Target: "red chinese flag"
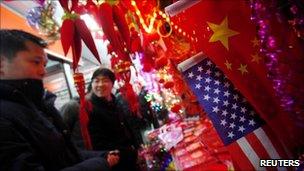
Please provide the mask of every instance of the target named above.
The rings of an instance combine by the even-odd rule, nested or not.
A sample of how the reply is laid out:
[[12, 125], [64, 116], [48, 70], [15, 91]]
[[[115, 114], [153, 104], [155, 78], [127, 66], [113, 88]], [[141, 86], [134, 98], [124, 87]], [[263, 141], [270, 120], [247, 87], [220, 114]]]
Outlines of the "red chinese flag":
[[279, 138], [283, 141], [285, 145], [290, 149], [293, 145], [291, 141], [291, 129], [292, 125], [286, 113], [283, 112], [275, 95], [272, 83], [267, 77], [266, 70], [266, 66], [262, 58], [258, 53], [259, 47], [259, 43], [256, 37], [256, 27], [250, 19], [251, 11], [250, 6], [243, 0], [232, 0], [234, 1], [220, 0], [215, 1], [207, 0], [202, 0], [197, 4], [171, 18], [173, 22], [173, 28], [176, 25], [188, 34], [190, 39], [194, 40], [197, 51], [201, 51], [209, 57], [225, 74], [234, 85], [248, 100], [254, 107], [258, 113], [274, 131]]

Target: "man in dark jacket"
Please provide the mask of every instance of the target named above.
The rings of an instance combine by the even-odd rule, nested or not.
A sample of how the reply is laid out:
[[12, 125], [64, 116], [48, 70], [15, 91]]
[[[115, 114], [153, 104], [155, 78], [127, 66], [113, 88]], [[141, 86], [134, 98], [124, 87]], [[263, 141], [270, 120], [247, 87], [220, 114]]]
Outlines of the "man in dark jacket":
[[119, 149], [120, 153], [120, 161], [117, 165], [113, 167], [113, 170], [126, 171], [134, 171], [138, 170], [136, 165], [137, 153], [135, 147], [135, 139], [131, 131], [123, 111], [122, 106], [118, 102], [116, 97], [112, 93], [115, 77], [114, 73], [110, 70], [105, 68], [101, 68], [96, 70], [93, 74], [91, 81], [92, 91], [90, 101], [92, 105], [92, 109], [89, 115], [89, 122], [88, 126], [92, 144], [94, 150], [112, 150]]
[[54, 106], [47, 105], [43, 99], [44, 91], [42, 80], [45, 74], [45, 66], [47, 62], [47, 58], [44, 50], [46, 43], [41, 39], [31, 34], [17, 30], [4, 30], [0, 29], [1, 41], [0, 57], [1, 61], [0, 76], [0, 152], [0, 170], [74, 170], [109, 170], [111, 166], [115, 165], [119, 159], [117, 155], [109, 154], [102, 156], [101, 152], [81, 152], [77, 151], [70, 139], [69, 133], [65, 127], [58, 112]]

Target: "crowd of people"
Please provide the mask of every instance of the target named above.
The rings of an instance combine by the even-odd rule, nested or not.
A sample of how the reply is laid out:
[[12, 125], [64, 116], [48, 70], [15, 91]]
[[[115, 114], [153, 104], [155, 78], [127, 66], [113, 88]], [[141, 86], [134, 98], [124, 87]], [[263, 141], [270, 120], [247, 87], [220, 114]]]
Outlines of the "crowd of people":
[[73, 99], [62, 107], [59, 112], [54, 106], [54, 101], [56, 96], [50, 92], [45, 90], [43, 84], [43, 79], [46, 73], [47, 56], [44, 50], [48, 44], [42, 39], [29, 33], [19, 30], [0, 29], [1, 38], [0, 101], [0, 170], [94, 170], [134, 171], [139, 170], [137, 163], [137, 150], [140, 144], [137, 140], [130, 124], [130, 114], [128, 114], [121, 104], [121, 100], [112, 93], [113, 86], [115, 81], [115, 75], [110, 69], [102, 68], [97, 69], [93, 74], [86, 97], [86, 101], [91, 105], [88, 115], [89, 119], [88, 126], [92, 149], [88, 150], [84, 148], [79, 121], [79, 110], [80, 106], [78, 98]]

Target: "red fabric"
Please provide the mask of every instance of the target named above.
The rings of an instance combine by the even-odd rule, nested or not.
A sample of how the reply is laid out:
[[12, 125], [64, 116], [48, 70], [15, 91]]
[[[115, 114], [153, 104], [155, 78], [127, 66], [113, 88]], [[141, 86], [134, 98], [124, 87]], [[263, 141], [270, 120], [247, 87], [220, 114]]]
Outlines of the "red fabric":
[[[193, 6], [181, 13], [171, 18], [174, 24], [181, 28], [195, 40], [196, 39], [195, 47], [197, 51], [202, 51], [218, 66], [253, 106], [261, 117], [266, 121], [275, 132], [278, 137], [285, 142], [285, 145], [291, 145], [290, 141], [291, 139], [290, 134], [292, 125], [287, 115], [283, 111], [279, 105], [277, 98], [275, 96], [271, 81], [267, 79], [266, 68], [262, 58], [257, 62], [254, 61], [252, 55], [258, 54], [258, 46], [252, 42], [256, 35], [256, 28], [254, 24], [250, 19], [251, 11], [249, 5], [246, 1], [240, 0], [228, 1], [224, 0], [212, 1], [203, 1]], [[221, 41], [217, 40], [212, 41], [211, 39], [216, 31], [210, 27], [222, 25], [227, 18], [227, 27], [235, 34], [227, 38], [227, 43], [226, 48]], [[241, 73], [240, 69], [241, 65], [246, 66], [247, 72]], [[228, 69], [225, 64], [228, 61], [231, 65], [231, 69]], [[218, 31], [220, 36], [225, 36], [225, 32]]]

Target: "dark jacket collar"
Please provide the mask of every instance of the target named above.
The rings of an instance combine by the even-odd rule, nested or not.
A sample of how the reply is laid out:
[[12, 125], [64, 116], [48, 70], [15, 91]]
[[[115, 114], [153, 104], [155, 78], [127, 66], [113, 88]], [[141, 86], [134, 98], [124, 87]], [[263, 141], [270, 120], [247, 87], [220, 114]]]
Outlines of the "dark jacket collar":
[[37, 107], [41, 107], [42, 100], [44, 93], [43, 83], [42, 80], [32, 79], [22, 79], [18, 80], [0, 80], [0, 99], [3, 99], [21, 103], [24, 104], [26, 103], [25, 100], [26, 99], [30, 101], [36, 105]]
[[94, 93], [92, 93], [91, 98], [92, 102], [97, 104], [111, 106], [116, 105], [116, 97], [112, 94], [111, 93], [112, 98], [112, 99], [113, 100], [109, 101], [105, 98], [96, 96]]

